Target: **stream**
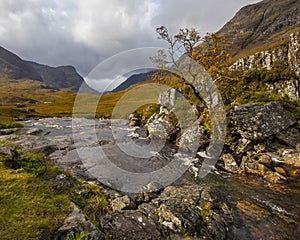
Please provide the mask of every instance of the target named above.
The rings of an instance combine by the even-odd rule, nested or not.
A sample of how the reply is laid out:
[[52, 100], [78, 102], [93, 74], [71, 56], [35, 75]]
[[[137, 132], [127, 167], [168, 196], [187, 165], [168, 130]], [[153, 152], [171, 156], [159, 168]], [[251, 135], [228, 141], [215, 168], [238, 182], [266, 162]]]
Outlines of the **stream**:
[[[117, 145], [112, 131], [112, 127], [108, 120], [99, 121], [89, 120], [84, 120], [84, 124], [78, 124], [74, 129], [71, 118], [50, 118], [46, 119], [24, 121], [25, 127], [16, 134], [2, 136], [1, 139], [12, 141], [26, 149], [50, 149], [49, 159], [55, 164], [66, 170], [70, 171], [78, 178], [93, 181], [100, 180], [91, 173], [92, 164], [84, 164], [79, 156], [77, 151], [83, 150], [94, 154], [93, 149], [101, 146], [104, 154], [115, 166], [133, 173], [145, 173], [157, 170], [171, 162], [177, 150], [172, 144], [166, 144], [156, 151], [157, 146], [154, 147], [149, 156], [143, 157], [137, 157], [126, 154], [122, 149], [130, 148], [132, 138], [137, 146], [149, 146], [149, 141], [143, 131], [139, 129], [133, 130], [128, 128], [126, 122], [119, 123], [113, 129], [115, 131], [123, 132], [127, 134], [121, 134], [122, 146]], [[204, 184], [216, 189], [219, 193], [220, 198], [226, 198], [231, 208], [234, 225], [232, 231], [236, 239], [300, 239], [300, 178], [294, 178], [278, 184], [272, 184], [259, 177], [234, 175], [220, 170], [215, 170], [196, 183], [188, 173], [183, 174], [181, 178], [174, 181], [173, 185], [183, 185]], [[125, 180], [114, 182], [110, 179], [100, 179], [102, 183], [112, 188], [121, 189], [120, 182]], [[100, 167], [105, 168], [105, 164]]]

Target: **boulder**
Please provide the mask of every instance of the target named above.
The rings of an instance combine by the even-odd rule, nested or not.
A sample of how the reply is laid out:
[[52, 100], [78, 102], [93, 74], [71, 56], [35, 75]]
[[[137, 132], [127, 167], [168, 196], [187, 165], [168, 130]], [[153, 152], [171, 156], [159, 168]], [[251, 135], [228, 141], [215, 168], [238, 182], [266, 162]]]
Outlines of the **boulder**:
[[233, 120], [238, 132], [242, 137], [247, 139], [252, 140], [264, 139], [276, 134], [283, 130], [288, 128], [296, 123], [296, 119], [292, 116], [284, 112], [283, 107], [277, 102], [271, 102], [267, 104], [261, 105], [257, 104], [259, 103], [248, 104], [240, 106], [236, 106], [232, 111], [232, 115], [231, 116]]
[[151, 116], [146, 125], [149, 135], [150, 138], [154, 138], [165, 139], [170, 140], [176, 137], [177, 133], [179, 132], [179, 128], [177, 125], [177, 119], [175, 115], [165, 107], [161, 107], [159, 113]]
[[137, 210], [129, 210], [125, 211], [121, 211], [113, 213], [104, 217], [101, 221], [101, 227], [106, 235], [108, 239], [121, 239], [125, 240], [138, 239], [148, 239], [150, 240], [161, 239], [161, 231], [160, 227], [156, 223], [155, 219], [155, 215], [149, 215], [143, 211]]
[[184, 131], [183, 132], [181, 136], [177, 139], [176, 144], [183, 149], [187, 151], [191, 151], [194, 152], [198, 150], [198, 148], [205, 144], [208, 140], [206, 136], [202, 127], [196, 121], [191, 127]]

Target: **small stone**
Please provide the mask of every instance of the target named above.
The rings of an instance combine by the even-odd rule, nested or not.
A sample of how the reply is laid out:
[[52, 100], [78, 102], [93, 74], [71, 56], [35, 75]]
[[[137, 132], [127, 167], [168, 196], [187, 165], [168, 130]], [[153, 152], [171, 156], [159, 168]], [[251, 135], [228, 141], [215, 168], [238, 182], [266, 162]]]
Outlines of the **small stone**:
[[56, 180], [64, 180], [67, 176], [64, 174], [60, 174], [56, 176]]
[[44, 130], [36, 128], [32, 128], [30, 129], [25, 133], [28, 135], [37, 135], [39, 134]]
[[275, 167], [274, 170], [278, 173], [283, 176], [286, 176], [287, 175], [284, 169], [280, 167]]
[[282, 181], [280, 180], [286, 180], [286, 178], [278, 173], [277, 172], [273, 172], [269, 170], [270, 171], [267, 171], [264, 177], [264, 179], [268, 181], [269, 182], [274, 183], [278, 183]]
[[262, 164], [255, 162], [248, 162], [246, 163], [245, 164], [245, 171], [248, 175], [249, 174], [260, 176], [264, 176], [267, 170], [267, 167]]
[[226, 171], [233, 173], [237, 173], [238, 171], [238, 167], [236, 162], [234, 158], [231, 154], [223, 154], [222, 157], [221, 157], [224, 162], [224, 166]]
[[112, 199], [111, 206], [112, 210], [115, 211], [125, 210], [132, 209], [134, 208], [134, 204], [130, 198], [127, 195], [122, 197], [116, 198], [113, 200]]

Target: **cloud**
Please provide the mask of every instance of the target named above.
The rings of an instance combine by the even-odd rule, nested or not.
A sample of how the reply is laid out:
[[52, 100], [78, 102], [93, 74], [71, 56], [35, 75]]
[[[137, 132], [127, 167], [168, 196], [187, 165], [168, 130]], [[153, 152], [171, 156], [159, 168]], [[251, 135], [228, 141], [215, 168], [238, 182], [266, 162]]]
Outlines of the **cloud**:
[[233, 0], [229, 1], [219, 0], [139, 0], [109, 0], [89, 0], [85, 1], [79, 0], [29, 0], [25, 1], [13, 0], [0, 0], [0, 45], [26, 59], [54, 66], [67, 64], [74, 65], [79, 72], [85, 76], [101, 61], [121, 51], [128, 50], [132, 48], [164, 46], [162, 42], [158, 40], [154, 29], [161, 25], [166, 25], [174, 33], [181, 27], [195, 27], [202, 33], [217, 31], [240, 7], [258, 1], [252, 0]]

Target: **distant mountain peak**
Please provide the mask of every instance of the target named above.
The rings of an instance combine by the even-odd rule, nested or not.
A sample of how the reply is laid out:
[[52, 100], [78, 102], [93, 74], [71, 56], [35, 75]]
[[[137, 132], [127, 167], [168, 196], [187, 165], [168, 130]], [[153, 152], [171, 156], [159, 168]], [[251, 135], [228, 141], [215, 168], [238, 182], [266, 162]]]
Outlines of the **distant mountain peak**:
[[112, 92], [118, 92], [124, 90], [128, 88], [132, 85], [143, 82], [147, 80], [149, 75], [153, 73], [154, 72], [149, 70], [148, 72], [144, 73], [137, 73], [130, 76], [127, 79], [114, 89], [113, 88]]

